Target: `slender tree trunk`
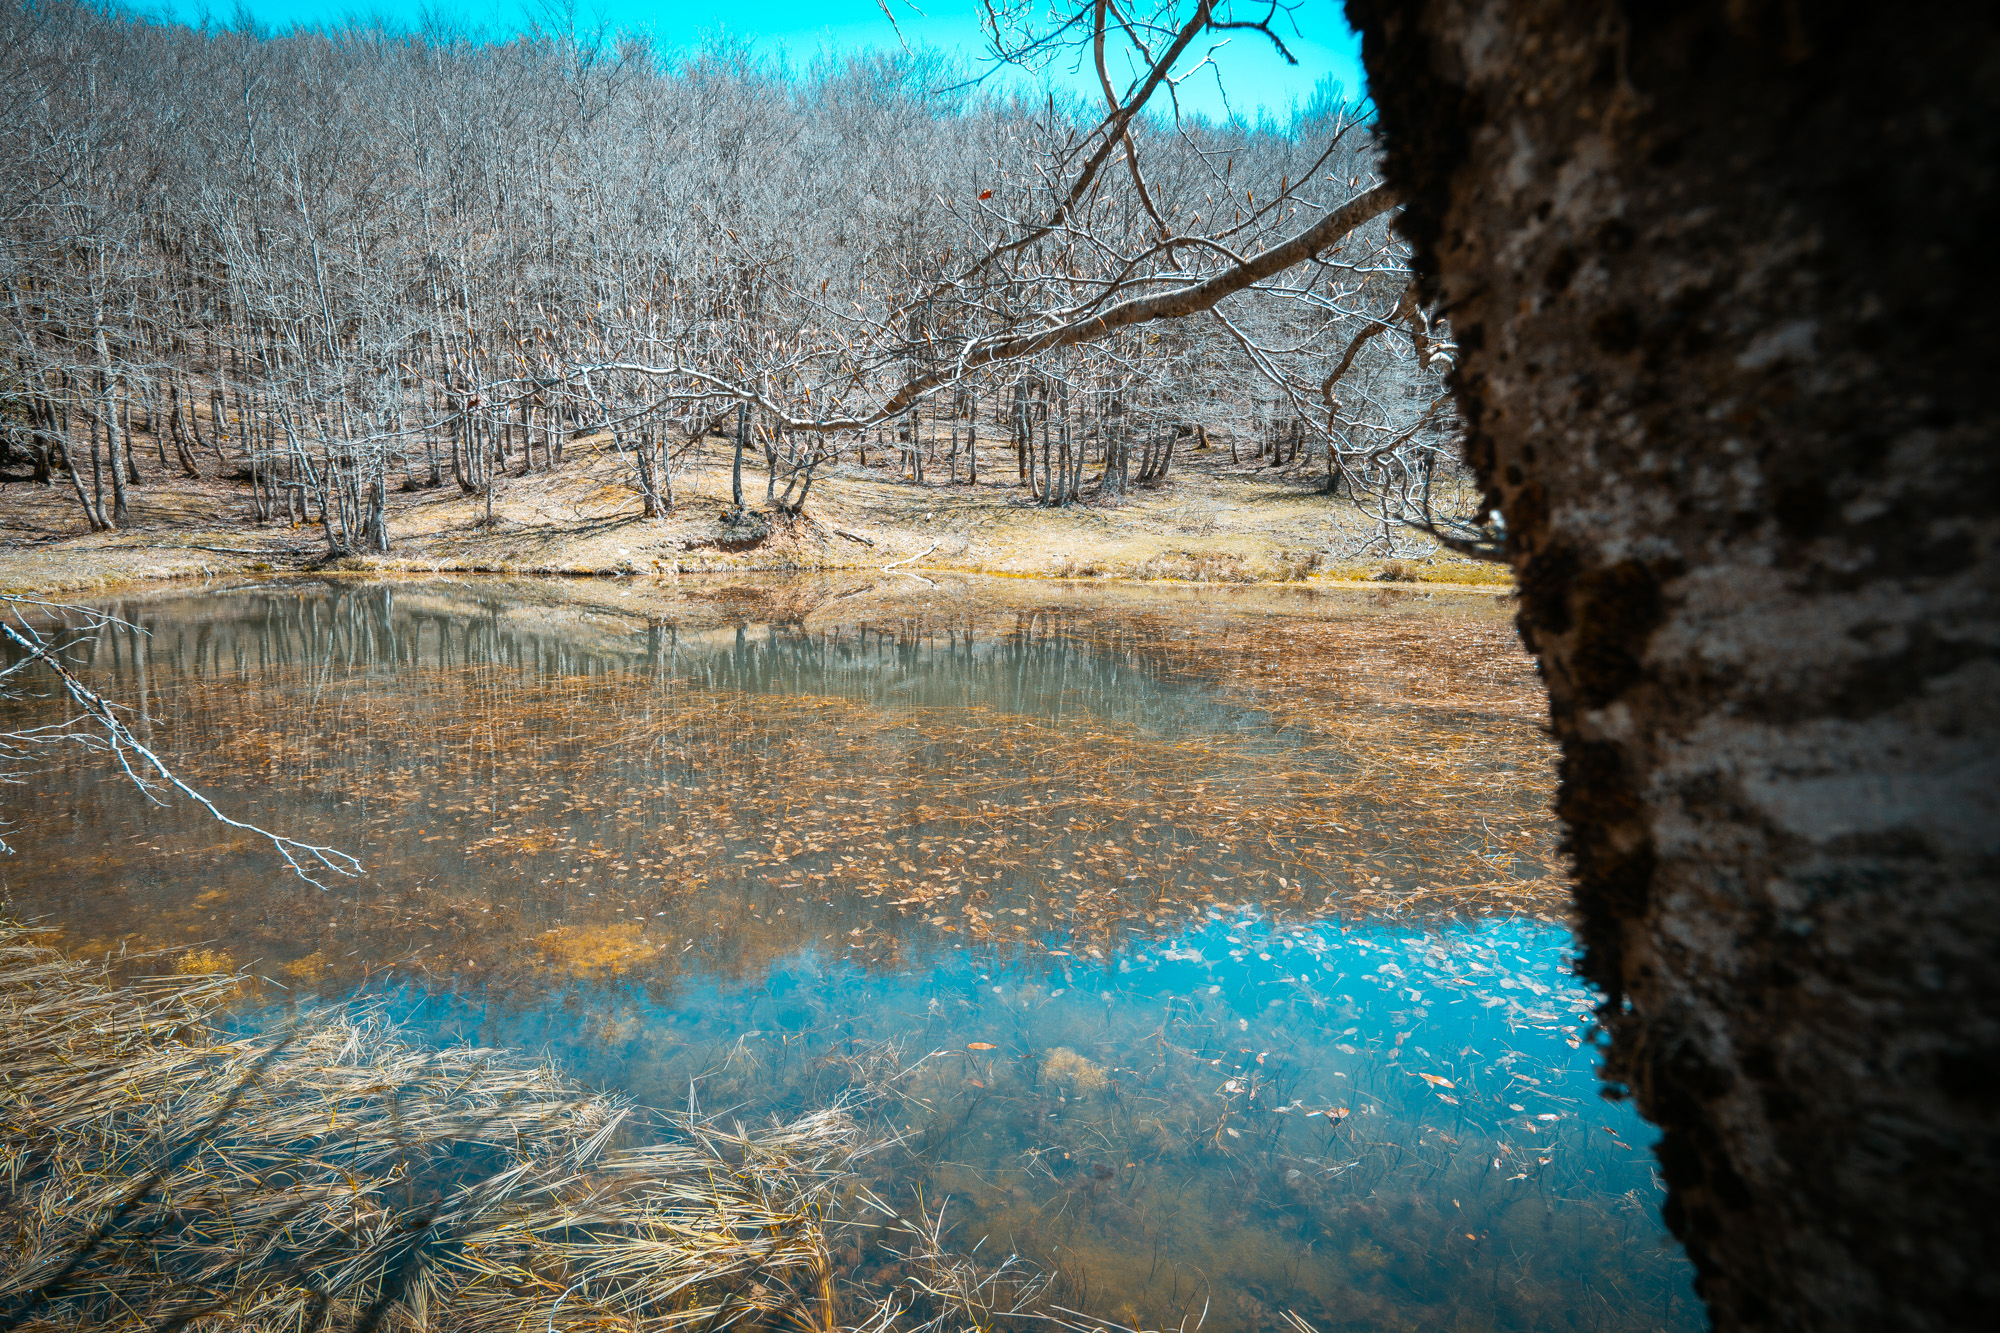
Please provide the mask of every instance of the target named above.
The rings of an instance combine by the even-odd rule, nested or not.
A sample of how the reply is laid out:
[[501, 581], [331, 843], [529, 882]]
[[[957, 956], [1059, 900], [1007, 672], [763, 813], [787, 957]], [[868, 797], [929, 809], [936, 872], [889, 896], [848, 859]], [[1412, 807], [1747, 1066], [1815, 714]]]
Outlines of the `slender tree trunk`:
[[230, 465], [224, 447], [227, 429], [226, 423], [227, 411], [224, 391], [219, 388], [211, 388], [208, 398], [211, 418], [210, 425], [211, 446], [227, 475]]
[[163, 478], [170, 466], [166, 451], [166, 433], [161, 428], [161, 419], [156, 396], [159, 387], [155, 385], [149, 392], [144, 407], [147, 431], [153, 438]]
[[966, 443], [967, 471], [966, 485], [976, 486], [978, 479], [977, 432], [978, 418], [977, 396], [974, 392], [969, 400]]
[[668, 437], [663, 430], [658, 455], [658, 461], [664, 510], [667, 515], [671, 515], [675, 507], [675, 499], [673, 479], [674, 467], [674, 458], [671, 446], [667, 441]]
[[[642, 497], [642, 518], [652, 518], [661, 516], [653, 471], [652, 442], [647, 429], [643, 425], [631, 444], [635, 469]], [[625, 446], [621, 435], [614, 434], [614, 447], [621, 451]]]
[[133, 397], [128, 386], [127, 391], [116, 395], [120, 434], [123, 442], [127, 481], [136, 487], [144, 483], [136, 461], [138, 447], [134, 441], [133, 412]]
[[100, 421], [93, 413], [89, 422], [92, 477], [92, 498], [98, 520], [104, 529], [115, 528], [115, 518], [106, 518], [103, 494], [103, 460], [99, 437]]
[[[74, 447], [74, 441], [68, 437], [68, 425], [72, 418], [66, 413], [59, 415], [52, 411], [51, 419], [64, 441], [63, 451], [65, 468], [91, 532], [105, 531], [109, 526], [102, 513], [101, 498], [94, 502], [92, 492], [85, 491], [78, 466], [78, 452]], [[93, 424], [92, 455], [94, 465], [96, 451]]]
[[202, 437], [193, 389], [192, 380], [184, 381], [184, 393], [186, 417], [188, 428], [196, 448], [208, 448], [208, 443]]
[[1129, 473], [1129, 441], [1122, 413], [1118, 412], [1115, 402], [1111, 411], [1100, 419], [1100, 428], [1105, 438], [1105, 463], [1099, 490], [1101, 495], [1121, 497], [1127, 494]]
[[1026, 383], [1018, 383], [1015, 388], [1014, 436], [1017, 454], [1018, 481], [1032, 485], [1030, 472], [1032, 441], [1032, 428]]
[[[482, 411], [476, 423], [489, 434], [484, 440], [479, 441], [480, 471], [481, 488], [484, 500], [484, 523], [490, 527], [494, 521], [494, 493], [496, 489], [496, 455], [491, 433], [495, 428], [494, 419]], [[498, 458], [498, 467], [504, 470], [504, 458]]]
[[742, 466], [749, 428], [747, 404], [738, 403], [732, 474], [732, 503], [734, 511], [739, 514], [743, 512]]
[[365, 531], [369, 546], [377, 553], [387, 554], [391, 547], [386, 521], [386, 476], [379, 476], [368, 485], [368, 504]]
[[[30, 441], [34, 467], [34, 481], [44, 485], [53, 485], [54, 456], [58, 447], [53, 404], [45, 394], [33, 392], [28, 400], [31, 420]], [[24, 372], [22, 378], [26, 381], [28, 375]]]
[[109, 368], [109, 357], [100, 326], [98, 337], [100, 357], [98, 415], [104, 432], [113, 492], [113, 505], [110, 517], [111, 526], [123, 528], [129, 521], [129, 508], [126, 490], [125, 461], [119, 424], [115, 379]]
[[451, 462], [456, 482], [464, 495], [476, 494], [478, 490], [474, 416], [469, 406], [460, 410], [451, 439]]
[[[252, 458], [254, 450], [253, 437], [251, 433], [252, 423], [252, 414], [241, 387], [237, 387], [233, 394], [236, 404], [238, 444], [246, 463]], [[234, 352], [234, 347], [232, 343], [232, 359]]]
[[1580, 971], [1601, 990], [1608, 1081], [1660, 1127], [1667, 1221], [1687, 1245], [1717, 1329], [1942, 1333], [1985, 1325], [2000, 1306], [2000, 1132], [2000, 442], [1991, 368], [2000, 313], [1990, 247], [2000, 219], [1991, 164], [2000, 160], [2000, 10], [1696, 3], [1656, 7], [1520, 0], [1353, 0], [1394, 186], [1427, 288], [1453, 321], [1470, 462], [1506, 522], [1524, 637], [1539, 659], [1563, 756], [1558, 806], [1574, 863]]

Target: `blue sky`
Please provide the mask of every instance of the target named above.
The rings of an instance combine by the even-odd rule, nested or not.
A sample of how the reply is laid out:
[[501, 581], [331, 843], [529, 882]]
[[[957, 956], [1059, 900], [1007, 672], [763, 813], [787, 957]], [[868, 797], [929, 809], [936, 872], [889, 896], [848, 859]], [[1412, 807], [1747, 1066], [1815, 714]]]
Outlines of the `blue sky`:
[[[724, 29], [765, 49], [783, 48], [800, 62], [824, 48], [894, 47], [899, 36], [875, 0], [767, 0], [754, 4], [717, 0], [578, 0], [578, 19], [584, 24], [599, 16], [614, 26], [647, 27], [663, 46], [689, 45], [706, 33]], [[1320, 0], [1304, 6], [1298, 20], [1303, 37], [1288, 41], [1301, 63], [1289, 67], [1257, 34], [1237, 34], [1215, 57], [1221, 88], [1209, 70], [1182, 87], [1182, 105], [1218, 118], [1229, 108], [1252, 117], [1264, 111], [1282, 119], [1295, 102], [1307, 102], [1322, 79], [1339, 81], [1351, 99], [1363, 88], [1358, 39], [1349, 31], [1336, 0]], [[446, 0], [441, 4], [412, 0], [244, 0], [244, 5], [260, 24], [276, 28], [333, 21], [346, 14], [369, 13], [407, 21], [426, 8], [441, 8], [498, 32], [520, 27], [523, 8], [516, 0]], [[983, 51], [975, 0], [918, 0], [914, 9], [904, 0], [889, 0], [904, 41], [956, 50], [971, 58]], [[237, 7], [237, 0], [139, 0], [133, 7], [193, 22], [204, 10], [226, 24]], [[1088, 91], [1095, 81], [1060, 65], [1049, 73], [1060, 84]]]

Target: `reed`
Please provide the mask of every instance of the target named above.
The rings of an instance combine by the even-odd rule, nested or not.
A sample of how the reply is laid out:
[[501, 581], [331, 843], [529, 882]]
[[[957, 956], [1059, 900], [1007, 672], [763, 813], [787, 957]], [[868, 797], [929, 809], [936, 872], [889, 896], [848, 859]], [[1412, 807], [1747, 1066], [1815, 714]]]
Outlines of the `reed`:
[[[380, 1018], [320, 1012], [278, 1030], [229, 1031], [220, 1008], [237, 987], [232, 975], [180, 975], [116, 982], [104, 967], [68, 959], [17, 924], [0, 922], [0, 1221], [10, 1242], [0, 1277], [0, 1329], [308, 1330], [722, 1329], [746, 1323], [831, 1333], [842, 1326], [826, 1235], [858, 1184], [850, 1166], [872, 1146], [843, 1106], [755, 1130], [685, 1115], [666, 1118], [653, 1142], [635, 1142], [644, 1126], [627, 1101], [581, 1092], [554, 1071], [490, 1049], [427, 1050], [401, 1040]], [[867, 1300], [859, 1323], [895, 1323], [895, 1310]]]

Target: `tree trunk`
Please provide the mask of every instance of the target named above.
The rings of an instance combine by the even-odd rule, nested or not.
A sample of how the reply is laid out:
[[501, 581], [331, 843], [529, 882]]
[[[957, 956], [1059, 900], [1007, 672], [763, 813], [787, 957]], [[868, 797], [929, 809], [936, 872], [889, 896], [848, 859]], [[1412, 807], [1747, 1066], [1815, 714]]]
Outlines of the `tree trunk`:
[[1017, 454], [1018, 481], [1032, 486], [1030, 471], [1032, 440], [1032, 431], [1026, 383], [1016, 383], [1014, 398], [1014, 438]]
[[1123, 497], [1128, 491], [1129, 442], [1125, 431], [1122, 417], [1107, 415], [1100, 420], [1105, 442], [1105, 462], [1099, 489], [1100, 496]]
[[461, 407], [452, 439], [452, 464], [456, 481], [463, 495], [472, 495], [478, 492], [479, 461], [477, 455], [476, 421], [470, 407]]
[[368, 548], [384, 555], [390, 551], [391, 545], [386, 523], [386, 477], [380, 477], [367, 483], [366, 494], [367, 507], [364, 533]]
[[747, 404], [738, 404], [732, 472], [732, 504], [734, 512], [740, 515], [743, 511], [742, 466], [749, 428]]
[[[653, 518], [661, 516], [653, 471], [653, 448], [648, 425], [642, 424], [631, 443], [634, 464], [642, 499], [642, 518]], [[614, 451], [622, 451], [625, 447], [622, 431], [614, 431]]]
[[42, 485], [52, 485], [54, 458], [58, 448], [58, 438], [55, 425], [56, 418], [53, 403], [43, 394], [31, 393], [29, 397], [30, 428], [30, 446], [33, 454], [34, 480]]
[[109, 517], [112, 527], [123, 528], [130, 522], [129, 504], [126, 489], [124, 443], [118, 430], [119, 415], [114, 376], [99, 371], [99, 397], [97, 411], [105, 436], [113, 494], [113, 506]]
[[[109, 527], [102, 513], [101, 495], [94, 501], [92, 493], [84, 488], [79, 461], [79, 453], [69, 431], [76, 417], [67, 413], [57, 416], [52, 409], [51, 418], [62, 438], [65, 468], [79, 502], [84, 511], [90, 532], [106, 531]], [[92, 424], [91, 454], [95, 473], [96, 450], [95, 428]], [[101, 482], [96, 487], [101, 491]]]
[[976, 394], [968, 390], [968, 420], [966, 442], [967, 472], [966, 485], [977, 485], [978, 477], [977, 440], [978, 410]]
[[1719, 2], [1648, 8], [1522, 0], [1352, 0], [1402, 214], [1432, 301], [1449, 312], [1461, 354], [1454, 385], [1470, 426], [1469, 459], [1506, 521], [1524, 639], [1539, 658], [1563, 755], [1559, 807], [1574, 864], [1580, 971], [1602, 990], [1608, 1079], [1660, 1127], [1667, 1221], [1687, 1245], [1718, 1329], [1943, 1330], [1978, 1326], [2000, 1301], [1994, 1098], [2000, 1090], [2000, 628], [2000, 461], [1991, 375], [2000, 87], [2000, 12]]

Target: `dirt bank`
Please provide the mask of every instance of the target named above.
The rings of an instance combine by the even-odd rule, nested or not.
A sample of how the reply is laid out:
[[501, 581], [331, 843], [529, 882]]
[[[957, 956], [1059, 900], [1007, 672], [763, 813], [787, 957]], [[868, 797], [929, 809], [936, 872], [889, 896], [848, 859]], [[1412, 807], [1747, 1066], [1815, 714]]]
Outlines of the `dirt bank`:
[[[340, 558], [331, 568], [381, 573], [684, 574], [760, 571], [937, 570], [1035, 578], [1126, 579], [1199, 583], [1404, 582], [1492, 591], [1512, 586], [1506, 569], [1441, 553], [1426, 558], [1390, 561], [1364, 552], [1372, 521], [1354, 505], [1319, 494], [1319, 478], [1231, 462], [1224, 450], [1190, 454], [1167, 484], [1137, 492], [1118, 504], [1088, 503], [1054, 511], [1035, 506], [1008, 470], [991, 470], [976, 484], [901, 479], [890, 467], [843, 463], [822, 478], [801, 518], [769, 512], [762, 472], [746, 465], [747, 514], [733, 521], [727, 457], [712, 453], [676, 478], [676, 508], [670, 517], [644, 519], [629, 464], [597, 441], [575, 441], [562, 468], [499, 479], [489, 521], [484, 497], [464, 494], [455, 484], [393, 492], [388, 507], [391, 553]], [[326, 542], [316, 527], [255, 523], [244, 483], [153, 475], [133, 490], [132, 521], [118, 533], [90, 534], [69, 489], [10, 479], [0, 485], [0, 590], [45, 595], [100, 590], [137, 581], [326, 567]]]

